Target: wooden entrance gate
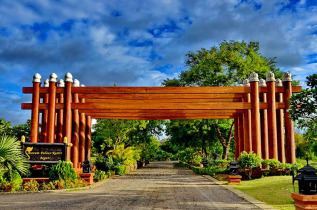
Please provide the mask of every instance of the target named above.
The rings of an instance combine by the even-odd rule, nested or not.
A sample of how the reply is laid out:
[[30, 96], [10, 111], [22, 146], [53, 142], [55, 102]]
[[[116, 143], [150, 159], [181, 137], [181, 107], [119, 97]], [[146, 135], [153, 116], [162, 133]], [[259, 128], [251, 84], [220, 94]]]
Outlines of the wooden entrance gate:
[[[22, 103], [22, 109], [31, 109], [31, 142], [63, 143], [63, 137], [67, 137], [68, 142], [74, 145], [68, 149], [67, 158], [73, 162], [74, 168], [79, 168], [85, 159], [90, 159], [91, 131], [91, 118], [148, 120], [153, 119], [210, 119], [233, 118], [235, 129], [235, 149], [237, 158], [242, 151], [253, 151], [265, 159], [275, 158], [282, 162], [295, 163], [295, 151], [294, 126], [287, 111], [289, 107], [288, 100], [292, 94], [301, 91], [301, 86], [291, 86], [292, 81], [290, 73], [284, 73], [283, 81], [274, 78], [274, 74], [270, 72], [265, 80], [259, 80], [256, 73], [250, 74], [250, 80], [246, 79], [242, 85], [233, 87], [90, 87], [80, 86], [78, 80], [74, 80], [69, 72], [65, 76], [65, 80], [61, 80], [57, 83], [57, 74], [51, 74], [50, 79], [45, 81], [44, 87], [40, 87], [42, 77], [36, 73], [33, 78], [33, 87], [23, 87], [23, 93], [32, 94], [32, 103]], [[38, 126], [41, 117], [41, 128]], [[41, 129], [41, 136], [38, 135]]]

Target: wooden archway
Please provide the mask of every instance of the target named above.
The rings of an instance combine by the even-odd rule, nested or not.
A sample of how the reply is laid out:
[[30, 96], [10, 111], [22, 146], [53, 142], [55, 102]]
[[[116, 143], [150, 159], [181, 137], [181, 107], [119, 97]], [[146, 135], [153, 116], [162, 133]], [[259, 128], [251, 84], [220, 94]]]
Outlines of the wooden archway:
[[[32, 103], [22, 103], [22, 109], [31, 109], [31, 142], [46, 142], [50, 143], [59, 142], [66, 136], [69, 142], [73, 144], [73, 148], [68, 150], [68, 157], [73, 163], [75, 168], [79, 168], [81, 164], [86, 158], [90, 159], [91, 129], [91, 118], [148, 120], [153, 119], [206, 119], [233, 118], [235, 127], [235, 149], [237, 158], [242, 151], [253, 151], [261, 155], [263, 159], [275, 158], [282, 162], [295, 163], [295, 155], [294, 126], [287, 111], [289, 107], [288, 100], [292, 94], [301, 91], [301, 86], [291, 86], [292, 81], [289, 73], [284, 74], [283, 82], [275, 79], [273, 73], [269, 73], [266, 80], [259, 80], [256, 73], [251, 74], [250, 80], [245, 80], [243, 86], [227, 87], [89, 87], [79, 86], [79, 80], [73, 81], [72, 75], [68, 72], [65, 76], [65, 81], [61, 80], [57, 83], [57, 75], [51, 74], [50, 80], [46, 80], [44, 87], [40, 87], [41, 79], [39, 74], [34, 75], [33, 87], [23, 87], [23, 93], [32, 94]], [[41, 112], [41, 135], [39, 138], [39, 122]]]

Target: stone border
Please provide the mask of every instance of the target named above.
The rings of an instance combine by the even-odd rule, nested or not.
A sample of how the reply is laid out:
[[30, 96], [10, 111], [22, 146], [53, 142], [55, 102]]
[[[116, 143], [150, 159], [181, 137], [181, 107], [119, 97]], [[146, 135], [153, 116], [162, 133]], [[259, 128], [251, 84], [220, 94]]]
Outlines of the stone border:
[[201, 175], [205, 178], [211, 181], [216, 184], [221, 186], [235, 194], [245, 200], [249, 202], [262, 209], [276, 209], [271, 206], [252, 197], [228, 185], [225, 185], [216, 179], [208, 175]]

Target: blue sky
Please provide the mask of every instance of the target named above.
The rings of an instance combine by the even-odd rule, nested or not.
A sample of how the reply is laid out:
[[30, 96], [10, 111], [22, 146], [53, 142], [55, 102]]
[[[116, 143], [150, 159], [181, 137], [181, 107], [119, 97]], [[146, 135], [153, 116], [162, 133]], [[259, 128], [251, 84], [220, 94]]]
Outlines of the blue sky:
[[61, 79], [66, 72], [70, 72], [86, 86], [112, 86], [114, 82], [119, 86], [159, 86], [164, 79], [177, 76], [180, 71], [186, 69], [184, 61], [186, 52], [195, 51], [203, 47], [207, 49], [226, 40], [233, 40], [258, 41], [263, 55], [267, 57], [277, 57], [278, 67], [284, 71], [289, 71], [304, 83], [306, 75], [317, 73], [317, 0], [300, 1], [246, 0], [201, 1], [193, 0], [154, 0], [140, 1], [118, 0], [97, 1], [83, 0], [79, 1], [71, 0], [66, 1], [58, 0], [0, 0], [0, 117], [10, 121], [14, 124], [23, 123], [30, 117], [30, 111], [19, 110], [21, 102], [30, 102], [30, 97], [22, 94], [22, 87], [32, 85], [32, 76], [37, 72], [41, 74], [44, 81], [54, 71]]

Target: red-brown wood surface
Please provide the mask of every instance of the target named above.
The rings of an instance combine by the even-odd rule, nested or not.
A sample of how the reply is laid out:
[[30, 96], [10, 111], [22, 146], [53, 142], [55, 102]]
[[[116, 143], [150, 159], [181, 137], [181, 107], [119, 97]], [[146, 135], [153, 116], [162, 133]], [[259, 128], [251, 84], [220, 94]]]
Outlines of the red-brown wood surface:
[[238, 115], [239, 121], [239, 156], [243, 150], [244, 152], [244, 134], [243, 121], [244, 117], [243, 119], [243, 113], [239, 113]]
[[[262, 109], [264, 110], [260, 110], [261, 132], [261, 142], [262, 158], [265, 159], [269, 159], [269, 151], [268, 134], [268, 124], [267, 109]], [[265, 93], [261, 93], [260, 96], [260, 101], [266, 103], [267, 101], [267, 94]]]
[[49, 96], [48, 113], [48, 120], [47, 127], [48, 139], [48, 143], [54, 143], [55, 137], [55, 123], [56, 109], [55, 111], [56, 103], [56, 82], [50, 82], [49, 91]]
[[[277, 131], [277, 141], [278, 155], [278, 159], [281, 163], [285, 163], [285, 151], [284, 134], [284, 122], [283, 118], [284, 112], [283, 114], [283, 109], [278, 109], [280, 110], [276, 110]], [[283, 93], [277, 93], [276, 96], [276, 101], [281, 102], [283, 101]]]
[[[65, 106], [64, 111], [64, 116], [63, 129], [64, 137], [68, 137], [67, 138], [68, 143], [71, 143], [71, 139], [72, 137], [71, 133], [72, 129], [72, 112], [71, 107], [72, 97], [71, 90], [73, 83], [71, 82], [66, 82], [65, 87], [65, 91], [64, 96], [65, 98], [64, 102]], [[71, 147], [67, 147], [67, 159], [70, 160], [71, 160]]]
[[[79, 164], [81, 165], [85, 160], [85, 149], [86, 143], [85, 145], [86, 133], [86, 118], [85, 113], [80, 113], [80, 127], [79, 144]], [[81, 103], [85, 103], [85, 99], [81, 99], [80, 101]]]
[[275, 82], [273, 82], [269, 81], [271, 82], [267, 82], [268, 94], [267, 92], [268, 111], [268, 127], [269, 147], [269, 155], [270, 159], [275, 158], [273, 159], [278, 159], [277, 142], [277, 132], [276, 117], [275, 90]]
[[32, 104], [33, 104], [31, 115], [31, 125], [30, 140], [33, 144], [34, 143], [38, 142], [39, 128], [39, 111], [40, 95], [39, 91], [40, 87], [40, 82], [35, 82], [34, 81], [33, 86]]
[[240, 154], [239, 148], [240, 148], [239, 132], [239, 119], [237, 115], [234, 119], [234, 125], [235, 137], [234, 135], [235, 141], [235, 160], [237, 160]]
[[[56, 112], [58, 113], [57, 122], [57, 128], [56, 141], [59, 143], [63, 143], [63, 109], [60, 109]], [[60, 93], [58, 97], [59, 103], [64, 103], [64, 94], [62, 93]]]
[[286, 154], [286, 162], [289, 163], [295, 163], [296, 159], [295, 148], [294, 127], [294, 123], [293, 122], [290, 118], [290, 114], [287, 111], [289, 107], [288, 98], [290, 98], [292, 94], [293, 91], [292, 90], [291, 81], [285, 81], [287, 82], [283, 82], [283, 84], [285, 88], [284, 97], [284, 101], [286, 102], [286, 106], [284, 112], [285, 130], [285, 134]]
[[86, 146], [85, 155], [85, 159], [90, 159], [91, 153], [91, 133], [92, 125], [91, 118], [92, 117], [88, 116], [86, 118]]
[[[72, 147], [72, 152], [71, 159], [74, 168], [79, 168], [78, 160], [79, 156], [79, 113], [77, 109], [74, 109], [73, 112], [73, 118], [72, 131], [73, 129], [72, 142], [73, 146]], [[78, 103], [79, 101], [78, 94], [76, 93], [73, 94], [73, 99], [74, 103]]]
[[261, 140], [260, 121], [260, 114], [259, 95], [259, 86], [258, 82], [250, 82], [251, 90], [251, 95], [250, 93], [251, 101], [251, 107], [252, 105], [251, 114], [251, 121], [252, 139], [252, 151], [253, 151], [261, 156]]
[[[47, 140], [47, 131], [48, 109], [44, 109], [42, 112], [41, 129], [41, 135], [40, 142], [47, 142], [48, 138]], [[45, 94], [45, 97], [43, 99], [43, 103], [47, 103], [48, 105], [48, 94]]]
[[[245, 110], [244, 115], [244, 126], [243, 124], [244, 130], [244, 151], [249, 152], [252, 150], [252, 144], [251, 127], [251, 110]], [[251, 101], [250, 100], [250, 94], [246, 94], [244, 100], [247, 102]]]

